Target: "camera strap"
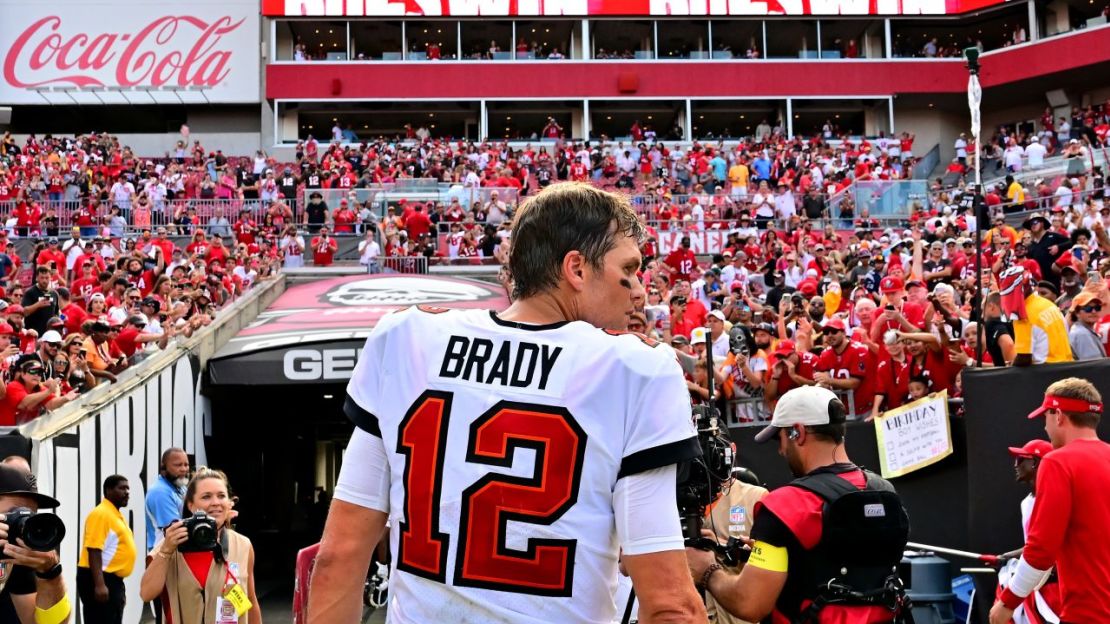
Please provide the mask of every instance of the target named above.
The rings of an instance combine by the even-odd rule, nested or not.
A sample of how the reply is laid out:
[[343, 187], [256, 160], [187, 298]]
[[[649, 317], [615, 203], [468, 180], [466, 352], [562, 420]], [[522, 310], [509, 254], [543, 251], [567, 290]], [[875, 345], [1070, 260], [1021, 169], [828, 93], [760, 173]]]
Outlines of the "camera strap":
[[224, 564], [226, 563], [229, 550], [229, 540], [226, 527], [220, 531], [220, 537], [217, 546], [212, 550], [216, 564]]

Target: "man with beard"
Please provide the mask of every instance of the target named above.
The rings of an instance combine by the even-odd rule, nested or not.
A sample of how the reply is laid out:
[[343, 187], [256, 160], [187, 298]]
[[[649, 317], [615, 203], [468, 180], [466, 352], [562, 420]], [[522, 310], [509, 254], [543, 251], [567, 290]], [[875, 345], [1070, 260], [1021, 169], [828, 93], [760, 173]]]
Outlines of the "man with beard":
[[1051, 224], [1045, 217], [1037, 215], [1023, 222], [1023, 228], [1029, 230], [1031, 234], [1031, 239], [1026, 254], [1039, 265], [1041, 278], [1057, 283], [1058, 278], [1051, 269], [1052, 265], [1061, 254], [1071, 248], [1073, 244], [1070, 238], [1057, 232], [1051, 231]]
[[[883, 594], [892, 567], [896, 567], [908, 536], [908, 520], [891, 483], [851, 463], [844, 446], [846, 409], [834, 393], [824, 387], [808, 386], [791, 390], [777, 403], [771, 424], [754, 437], [758, 443], [778, 439], [779, 449], [796, 480], [770, 493], [755, 505], [751, 556], [738, 575], [726, 570], [709, 552], [687, 548], [687, 556], [693, 580], [716, 600], [719, 607], [746, 621], [762, 621], [773, 614], [774, 621], [826, 620], [880, 623], [895, 621], [899, 614], [881, 605], [898, 603], [899, 597], [894, 593], [868, 605], [834, 592], [846, 586], [853, 592]], [[854, 535], [852, 530], [840, 531], [843, 523], [825, 516], [826, 510], [845, 510], [844, 503], [858, 499], [860, 490], [873, 502], [863, 523], [872, 524], [871, 530]], [[839, 579], [841, 567], [854, 570], [852, 580]], [[836, 582], [817, 582], [830, 570]], [[856, 558], [869, 560], [857, 566]], [[859, 513], [852, 521], [860, 525]]]
[[[159, 476], [147, 493], [145, 505], [146, 511], [146, 552], [150, 553], [165, 527], [180, 519], [183, 506], [185, 492], [189, 481], [190, 465], [189, 458], [183, 449], [174, 447], [165, 450], [162, 454], [159, 465]], [[152, 605], [157, 621], [161, 621], [161, 603], [153, 600]], [[148, 553], [148, 564], [151, 557]]]
[[871, 384], [867, 376], [875, 372], [867, 369], [868, 348], [850, 339], [844, 321], [839, 318], [833, 318], [823, 325], [822, 331], [826, 348], [820, 355], [815, 368], [814, 379], [818, 385], [835, 390], [851, 390], [853, 398], [853, 404], [849, 406], [851, 413], [863, 413], [871, 407]]

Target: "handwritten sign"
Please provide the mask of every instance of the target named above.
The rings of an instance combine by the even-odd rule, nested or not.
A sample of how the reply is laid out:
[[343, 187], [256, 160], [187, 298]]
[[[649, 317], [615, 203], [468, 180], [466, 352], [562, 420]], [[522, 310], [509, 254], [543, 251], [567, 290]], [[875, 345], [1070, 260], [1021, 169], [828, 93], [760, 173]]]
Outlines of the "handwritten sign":
[[947, 391], [933, 394], [885, 413], [874, 420], [882, 475], [886, 478], [898, 477], [938, 462], [952, 453], [953, 449], [947, 406]]

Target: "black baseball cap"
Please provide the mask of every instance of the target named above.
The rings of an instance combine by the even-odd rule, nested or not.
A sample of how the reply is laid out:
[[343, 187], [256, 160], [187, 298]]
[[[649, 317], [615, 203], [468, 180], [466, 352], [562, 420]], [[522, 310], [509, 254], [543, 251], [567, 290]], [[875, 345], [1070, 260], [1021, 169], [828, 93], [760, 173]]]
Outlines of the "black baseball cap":
[[60, 506], [60, 502], [49, 496], [39, 493], [30, 475], [18, 469], [6, 464], [0, 464], [0, 495], [17, 495], [33, 499], [40, 509], [53, 509]]

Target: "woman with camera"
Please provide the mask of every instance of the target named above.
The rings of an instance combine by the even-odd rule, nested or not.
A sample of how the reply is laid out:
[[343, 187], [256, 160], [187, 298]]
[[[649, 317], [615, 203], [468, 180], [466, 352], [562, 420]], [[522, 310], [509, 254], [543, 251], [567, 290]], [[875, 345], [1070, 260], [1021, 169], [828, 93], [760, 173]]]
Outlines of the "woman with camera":
[[233, 505], [226, 476], [220, 471], [200, 467], [187, 486], [181, 520], [165, 528], [165, 537], [155, 545], [151, 553], [151, 560], [141, 580], [140, 597], [145, 602], [156, 599], [165, 592], [162, 605], [171, 615], [168, 621], [204, 624], [261, 624], [262, 618], [254, 583], [254, 551], [249, 539], [229, 527]]

